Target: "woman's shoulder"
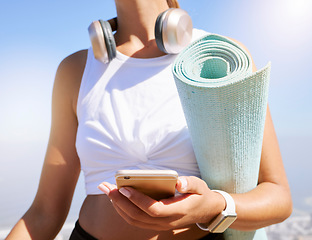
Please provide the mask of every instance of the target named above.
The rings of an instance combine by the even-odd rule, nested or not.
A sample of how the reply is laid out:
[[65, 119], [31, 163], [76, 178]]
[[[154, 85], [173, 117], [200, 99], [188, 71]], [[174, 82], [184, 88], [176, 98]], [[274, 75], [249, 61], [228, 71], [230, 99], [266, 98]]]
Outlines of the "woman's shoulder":
[[54, 84], [54, 90], [53, 90], [58, 97], [63, 99], [69, 97], [75, 109], [75, 105], [78, 97], [80, 86], [84, 71], [87, 60], [88, 54], [88, 50], [84, 49], [76, 52], [64, 58], [59, 65], [56, 74]]
[[[211, 34], [215, 34], [217, 33], [212, 33], [205, 30], [201, 29], [194, 28], [193, 31], [193, 35], [192, 37], [194, 42], [196, 40], [204, 37]], [[238, 44], [238, 45], [246, 50], [248, 50], [245, 45], [241, 42], [233, 38], [228, 36], [223, 36], [233, 41]], [[217, 35], [219, 35], [218, 33]]]
[[251, 59], [252, 61], [253, 71], [254, 73], [257, 69], [252, 57], [251, 53], [247, 47], [243, 43], [238, 40], [231, 37], [226, 37], [228, 38], [234, 42], [243, 49], [247, 52]]
[[82, 75], [82, 74], [84, 70], [87, 58], [88, 51], [89, 50], [85, 49], [76, 52], [64, 58], [59, 65], [57, 71], [57, 76], [60, 76], [62, 80], [63, 79], [75, 79], [75, 77]]

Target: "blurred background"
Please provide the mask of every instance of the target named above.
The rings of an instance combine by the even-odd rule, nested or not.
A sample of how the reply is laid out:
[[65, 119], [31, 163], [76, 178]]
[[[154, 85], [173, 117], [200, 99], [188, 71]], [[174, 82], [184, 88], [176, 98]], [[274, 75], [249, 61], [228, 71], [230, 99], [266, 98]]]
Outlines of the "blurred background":
[[[108, 19], [116, 16], [113, 0], [98, 0], [84, 1], [80, 0], [28, 1], [18, 0], [14, 1], [1, 1], [0, 6], [0, 191], [0, 239], [4, 237], [16, 222], [25, 212], [31, 204], [37, 189], [50, 130], [51, 106], [51, 99], [54, 76], [59, 63], [66, 56], [76, 51], [90, 47], [87, 29], [91, 21], [99, 19]], [[216, 1], [208, 0], [179, 0], [180, 4], [192, 17], [194, 27], [235, 38], [244, 44], [249, 49], [258, 68], [264, 67], [268, 61], [272, 61], [272, 68], [269, 98], [270, 106], [292, 192], [294, 204], [293, 216], [304, 216], [312, 214], [312, 192], [311, 181], [312, 158], [310, 151], [312, 144], [312, 83], [311, 79], [312, 33], [312, 1], [308, 0], [220, 0]], [[64, 229], [70, 229], [77, 218], [79, 209], [85, 195], [83, 181], [80, 177], [69, 216]]]

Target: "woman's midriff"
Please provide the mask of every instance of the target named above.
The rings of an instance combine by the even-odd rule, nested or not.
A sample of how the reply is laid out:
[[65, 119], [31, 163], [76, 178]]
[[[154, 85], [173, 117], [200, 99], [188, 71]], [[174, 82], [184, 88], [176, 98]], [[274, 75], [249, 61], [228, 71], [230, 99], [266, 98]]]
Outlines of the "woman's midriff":
[[106, 195], [88, 195], [86, 198], [81, 209], [79, 217], [79, 223], [84, 230], [96, 238], [108, 240], [112, 239], [116, 240], [121, 239], [136, 239], [134, 240], [143, 239], [141, 240], [150, 239], [159, 239], [157, 240], [166, 239], [186, 240], [199, 239], [207, 234], [207, 233], [199, 229], [194, 225], [181, 229], [159, 232], [138, 228], [130, 225], [121, 218], [112, 205], [109, 199]]

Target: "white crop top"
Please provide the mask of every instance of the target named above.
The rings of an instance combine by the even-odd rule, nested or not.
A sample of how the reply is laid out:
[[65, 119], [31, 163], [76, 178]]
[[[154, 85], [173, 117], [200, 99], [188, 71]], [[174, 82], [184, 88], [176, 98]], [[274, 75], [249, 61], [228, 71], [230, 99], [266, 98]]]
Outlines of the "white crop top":
[[[86, 194], [103, 194], [97, 187], [103, 181], [115, 183], [114, 175], [117, 170], [124, 169], [172, 169], [177, 171], [180, 176], [185, 175], [200, 176], [199, 171], [194, 154], [180, 101], [172, 74], [171, 67], [176, 55], [166, 55], [161, 57], [146, 59], [141, 59], [128, 57], [118, 52], [116, 58], [108, 64], [104, 64], [96, 60], [91, 49], [89, 49], [87, 60], [80, 88], [77, 106], [78, 128], [76, 140], [76, 147], [81, 163], [81, 167], [85, 177]], [[198, 30], [194, 30], [193, 39], [196, 39], [208, 33]]]

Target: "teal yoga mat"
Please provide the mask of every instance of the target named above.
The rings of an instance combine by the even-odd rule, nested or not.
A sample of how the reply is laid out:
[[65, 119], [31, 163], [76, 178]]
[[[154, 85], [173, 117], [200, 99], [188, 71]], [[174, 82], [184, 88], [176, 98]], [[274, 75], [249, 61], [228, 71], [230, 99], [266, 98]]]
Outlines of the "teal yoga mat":
[[[200, 169], [201, 175], [211, 189], [220, 189], [230, 193], [243, 193], [251, 190], [257, 186], [263, 135], [267, 104], [270, 73], [270, 63], [264, 68], [252, 74], [252, 61], [248, 53], [232, 40], [219, 35], [210, 34], [194, 42], [178, 55], [172, 69], [189, 130], [196, 158]], [[235, 240], [267, 239], [264, 229], [250, 232], [246, 232], [229, 229], [224, 233], [225, 239]]]

